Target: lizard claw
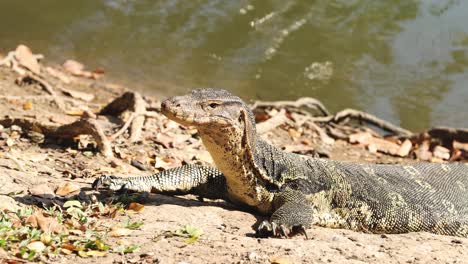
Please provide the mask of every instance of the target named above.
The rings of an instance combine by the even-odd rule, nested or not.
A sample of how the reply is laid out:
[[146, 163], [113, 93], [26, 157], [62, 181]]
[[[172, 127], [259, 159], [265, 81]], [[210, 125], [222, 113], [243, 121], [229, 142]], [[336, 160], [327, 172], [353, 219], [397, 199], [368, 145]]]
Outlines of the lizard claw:
[[308, 240], [308, 237], [304, 226], [303, 225], [299, 225], [291, 226], [284, 224], [279, 224], [274, 221], [271, 221], [265, 220], [261, 222], [256, 231], [256, 235], [260, 237], [283, 237], [288, 238], [298, 233], [303, 234]]
[[102, 188], [117, 191], [115, 190], [120, 190], [124, 188], [125, 184], [122, 180], [115, 176], [110, 175], [102, 175], [97, 178], [92, 184], [92, 188], [96, 190]]

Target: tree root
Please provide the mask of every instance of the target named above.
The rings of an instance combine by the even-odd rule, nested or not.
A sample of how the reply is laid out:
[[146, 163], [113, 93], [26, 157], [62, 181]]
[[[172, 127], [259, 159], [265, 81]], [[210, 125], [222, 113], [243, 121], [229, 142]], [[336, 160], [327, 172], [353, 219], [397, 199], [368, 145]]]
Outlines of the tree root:
[[51, 135], [52, 136], [58, 138], [73, 138], [79, 135], [84, 134], [88, 134], [92, 136], [96, 142], [99, 150], [105, 157], [109, 158], [113, 156], [112, 148], [110, 142], [107, 138], [102, 129], [98, 124], [96, 119], [87, 118], [83, 118], [70, 124], [64, 125], [56, 128]]
[[20, 77], [16, 80], [16, 84], [20, 86], [25, 86], [23, 85], [34, 83], [38, 83], [45, 91], [51, 95], [54, 101], [59, 108], [63, 111], [65, 111], [65, 105], [62, 99], [56, 93], [51, 84], [49, 84], [46, 80], [39, 76], [37, 76], [33, 74], [27, 74], [24, 76]]
[[121, 130], [112, 136], [112, 139], [114, 139], [121, 135], [130, 125], [130, 142], [138, 142], [141, 138], [141, 132], [144, 124], [146, 112], [146, 103], [138, 92], [125, 92], [123, 95], [117, 98], [107, 105], [101, 110], [99, 114], [104, 115], [110, 115], [117, 116], [121, 114], [127, 110], [133, 111], [131, 116], [124, 125]]
[[288, 119], [285, 114], [287, 112], [283, 109], [281, 109], [278, 113], [269, 119], [263, 122], [257, 124], [256, 127], [257, 133], [262, 134], [267, 132], [287, 122], [289, 120]]
[[435, 127], [437, 128], [433, 128], [426, 132], [431, 136], [431, 137], [443, 139], [448, 139], [455, 140], [461, 142], [468, 142], [468, 129], [466, 128], [458, 128], [439, 127]]
[[262, 101], [255, 101], [251, 108], [254, 109], [262, 107], [285, 108], [294, 108], [298, 109], [302, 107], [305, 107], [313, 110], [317, 110], [320, 111], [323, 116], [328, 116], [331, 114], [330, 113], [326, 107], [318, 100], [314, 98], [307, 97], [303, 97], [295, 101], [278, 101], [274, 102]]
[[6, 127], [14, 125], [20, 126], [25, 131], [34, 131], [43, 134], [49, 138], [53, 138], [72, 139], [78, 135], [85, 134], [91, 135], [97, 143], [97, 147], [101, 154], [108, 158], [113, 157], [112, 149], [109, 141], [101, 128], [95, 119], [85, 118], [80, 119], [72, 123], [59, 126], [52, 124], [44, 124], [29, 118], [6, 118], [4, 119], [0, 119], [0, 124]]
[[386, 131], [402, 136], [411, 136], [412, 132], [392, 124], [373, 115], [368, 113], [352, 109], [346, 109], [341, 111], [334, 115], [332, 121], [335, 123], [341, 123], [344, 119], [348, 118], [352, 118], [369, 123], [378, 127]]

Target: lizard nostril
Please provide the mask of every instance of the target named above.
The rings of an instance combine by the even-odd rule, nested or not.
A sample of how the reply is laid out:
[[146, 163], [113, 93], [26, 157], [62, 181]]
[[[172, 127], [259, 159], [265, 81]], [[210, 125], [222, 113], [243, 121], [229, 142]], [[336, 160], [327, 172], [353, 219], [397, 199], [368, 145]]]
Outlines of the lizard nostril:
[[179, 103], [178, 102], [175, 106], [179, 108], [180, 106], [181, 108], [181, 104]]

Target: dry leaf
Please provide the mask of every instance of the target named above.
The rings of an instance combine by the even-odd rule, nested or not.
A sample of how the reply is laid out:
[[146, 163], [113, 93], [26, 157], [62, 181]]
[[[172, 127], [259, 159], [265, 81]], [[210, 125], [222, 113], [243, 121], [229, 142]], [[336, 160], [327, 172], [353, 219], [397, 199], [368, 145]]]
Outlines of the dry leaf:
[[64, 233], [68, 234], [68, 232], [55, 218], [43, 216], [41, 212], [39, 211], [33, 214], [35, 217], [37, 221], [38, 225], [43, 232], [56, 233]]
[[6, 140], [6, 144], [8, 147], [12, 147], [13, 146], [15, 142], [13, 138], [9, 138]]
[[40, 241], [36, 241], [29, 243], [27, 246], [28, 249], [33, 250], [37, 252], [43, 252], [41, 251], [45, 250], [46, 246]]
[[279, 257], [273, 256], [274, 257], [270, 257], [269, 260], [271, 264], [290, 264], [293, 263], [289, 260], [283, 257]]
[[367, 147], [370, 151], [375, 153], [377, 151], [393, 155], [397, 155], [397, 153], [400, 148], [401, 147], [397, 144], [392, 142], [381, 138], [377, 138], [371, 135], [370, 133], [366, 132], [362, 132], [354, 134], [353, 134], [349, 136], [349, 139], [350, 143], [359, 143]]
[[36, 74], [40, 74], [40, 66], [36, 58], [29, 48], [27, 46], [23, 45], [19, 45], [16, 49], [15, 57], [20, 65], [28, 69], [32, 72]]
[[40, 185], [33, 186], [33, 187], [29, 189], [29, 191], [31, 194], [32, 195], [37, 196], [42, 198], [51, 199], [55, 198], [55, 195], [52, 189], [46, 184], [38, 184]]
[[166, 148], [171, 148], [173, 145], [174, 137], [169, 135], [165, 133], [158, 133], [156, 136], [155, 142], [160, 144], [164, 146]]
[[463, 151], [468, 152], [468, 143], [464, 143], [460, 142], [454, 140], [453, 143], [453, 147], [454, 149], [458, 149]]
[[34, 215], [30, 215], [26, 217], [25, 223], [30, 225], [32, 227], [36, 228], [38, 225], [36, 217]]
[[61, 249], [61, 253], [66, 254], [64, 255], [69, 255], [73, 253], [74, 252], [70, 250], [62, 247]]
[[86, 254], [88, 256], [98, 257], [102, 257], [106, 255], [108, 253], [105, 251], [101, 251], [93, 250], [89, 250], [91, 251], [87, 251]]
[[60, 186], [61, 187], [57, 188], [56, 193], [57, 195], [62, 196], [70, 195], [76, 193], [77, 193], [80, 191], [80, 187], [78, 185], [71, 183], [65, 183], [67, 184]]
[[30, 101], [26, 101], [23, 105], [23, 109], [26, 110], [31, 110], [33, 106], [33, 103]]
[[129, 236], [127, 235], [131, 234], [132, 230], [125, 228], [118, 228], [111, 230], [108, 234], [109, 236], [114, 237]]
[[143, 211], [144, 207], [145, 206], [139, 203], [133, 202], [131, 203], [130, 203], [127, 210], [130, 210], [135, 212], [139, 212]]
[[172, 167], [173, 167], [173, 163], [170, 159], [166, 157], [162, 158], [158, 157], [155, 157], [155, 163], [154, 167], [158, 169], [168, 169]]
[[417, 152], [416, 152], [418, 159], [425, 161], [431, 160], [432, 156], [432, 152], [430, 152], [430, 145], [429, 141], [424, 141], [420, 146]]
[[298, 130], [294, 128], [290, 128], [289, 130], [288, 128], [288, 133], [290, 137], [294, 140], [296, 140], [302, 135], [301, 131]]
[[444, 147], [440, 146], [436, 146], [434, 149], [433, 154], [435, 158], [438, 158], [444, 160], [448, 160], [450, 157], [450, 150]]
[[61, 248], [64, 249], [68, 250], [72, 252], [72, 251], [76, 251], [76, 247], [74, 245], [70, 244], [63, 244], [62, 243]]
[[410, 152], [412, 148], [412, 144], [410, 140], [408, 139], [406, 139], [403, 143], [398, 150], [396, 154], [401, 157], [407, 157]]
[[67, 111], [66, 114], [72, 116], [82, 116], [84, 112], [83, 110], [69, 110], [71, 111]]

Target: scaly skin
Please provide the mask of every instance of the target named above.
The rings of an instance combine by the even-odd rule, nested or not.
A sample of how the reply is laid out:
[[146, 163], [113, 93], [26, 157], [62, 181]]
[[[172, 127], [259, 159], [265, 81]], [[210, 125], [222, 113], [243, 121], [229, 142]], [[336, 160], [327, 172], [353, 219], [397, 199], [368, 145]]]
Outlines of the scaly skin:
[[467, 237], [468, 231], [468, 166], [462, 163], [442, 164], [420, 163], [409, 165], [382, 165], [341, 162], [315, 158], [308, 158], [284, 152], [260, 139], [256, 133], [253, 115], [247, 105], [239, 98], [223, 90], [203, 89], [193, 91], [188, 95], [169, 98], [162, 103], [162, 112], [169, 118], [181, 124], [197, 128], [206, 147], [212, 156], [218, 169], [190, 166], [177, 168], [147, 177], [121, 178], [103, 176], [95, 180], [94, 187], [102, 185], [112, 189], [125, 189], [139, 191], [152, 191], [164, 193], [177, 191], [183, 193], [193, 192], [203, 196], [222, 198], [238, 204], [250, 207], [263, 214], [271, 215], [270, 220], [262, 222], [257, 230], [259, 235], [288, 236], [292, 230], [302, 231], [311, 224], [379, 233], [399, 233], [415, 231], [425, 231], [441, 234]]

